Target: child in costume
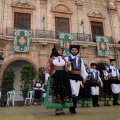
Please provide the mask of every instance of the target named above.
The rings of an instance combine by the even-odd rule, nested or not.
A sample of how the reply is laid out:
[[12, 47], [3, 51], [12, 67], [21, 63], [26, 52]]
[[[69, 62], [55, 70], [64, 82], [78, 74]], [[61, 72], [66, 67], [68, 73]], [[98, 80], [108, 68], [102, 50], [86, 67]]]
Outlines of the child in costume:
[[88, 71], [88, 72], [90, 79], [91, 93], [92, 97], [92, 101], [93, 107], [99, 107], [98, 101], [99, 99], [99, 85], [100, 83], [102, 88], [103, 86], [102, 80], [101, 80], [99, 71], [97, 70], [96, 69], [97, 64], [95, 63], [91, 63], [90, 67], [91, 65], [91, 67]]

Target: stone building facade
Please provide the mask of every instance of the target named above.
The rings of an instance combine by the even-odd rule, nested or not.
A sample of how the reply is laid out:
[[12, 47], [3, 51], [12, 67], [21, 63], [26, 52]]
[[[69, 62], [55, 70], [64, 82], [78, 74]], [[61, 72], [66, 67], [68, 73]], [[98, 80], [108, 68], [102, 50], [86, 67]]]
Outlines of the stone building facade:
[[[0, 0], [0, 53], [4, 58], [3, 63], [0, 69], [0, 84], [2, 81], [3, 73], [7, 67], [12, 66], [19, 71], [16, 74], [18, 75], [20, 71], [18, 70], [23, 63], [27, 62], [35, 66], [36, 70], [40, 67], [45, 67], [46, 64], [51, 52], [51, 49], [55, 43], [59, 43], [59, 39], [56, 36], [57, 32], [68, 32], [74, 34], [74, 44], [80, 44], [80, 55], [88, 66], [92, 62], [109, 64], [109, 58], [117, 58], [117, 65], [119, 69], [120, 67], [120, 28], [120, 0]], [[30, 52], [26, 53], [22, 53], [14, 52], [13, 47], [13, 43], [14, 37], [13, 33], [15, 26], [19, 26], [18, 23], [19, 19], [16, 19], [16, 15], [17, 17], [22, 19], [21, 27], [25, 20], [19, 16], [29, 15], [29, 28], [31, 31]], [[94, 35], [108, 36], [109, 42], [110, 55], [106, 57], [101, 57], [97, 55], [97, 47], [95, 39], [94, 40]], [[67, 22], [59, 26], [60, 19]], [[18, 76], [18, 81], [14, 84], [18, 85], [20, 79]], [[15, 87], [19, 94], [19, 87]], [[16, 66], [19, 64], [20, 66]], [[63, 30], [66, 29], [66, 31]], [[15, 100], [18, 101], [18, 99]], [[65, 24], [65, 29], [64, 27]]]

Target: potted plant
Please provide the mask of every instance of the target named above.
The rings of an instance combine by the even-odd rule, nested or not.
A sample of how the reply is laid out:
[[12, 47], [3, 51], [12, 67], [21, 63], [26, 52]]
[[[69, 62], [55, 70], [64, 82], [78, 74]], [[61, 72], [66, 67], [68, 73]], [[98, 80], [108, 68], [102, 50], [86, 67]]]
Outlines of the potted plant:
[[7, 96], [7, 92], [10, 91], [14, 90], [14, 83], [15, 77], [14, 70], [10, 67], [6, 69], [3, 76], [1, 88], [2, 98], [1, 96], [2, 100], [2, 106], [4, 101], [4, 105], [5, 107]]
[[33, 81], [36, 76], [36, 72], [37, 74], [36, 70], [33, 65], [28, 64], [24, 64], [21, 71], [21, 78], [20, 83], [21, 81], [20, 90], [22, 92], [21, 96], [22, 95], [24, 99], [24, 101], [27, 96], [28, 91], [32, 89], [33, 87]]
[[44, 67], [40, 67], [38, 71], [38, 74], [41, 84], [43, 84], [45, 80], [45, 73], [44, 75], [45, 68]]

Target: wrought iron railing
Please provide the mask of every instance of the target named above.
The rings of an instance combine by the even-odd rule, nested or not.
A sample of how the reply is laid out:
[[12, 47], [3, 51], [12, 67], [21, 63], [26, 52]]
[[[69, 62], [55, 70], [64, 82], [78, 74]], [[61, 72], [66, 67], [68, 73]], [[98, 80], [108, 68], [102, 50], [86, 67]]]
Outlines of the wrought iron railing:
[[92, 42], [91, 35], [90, 34], [78, 33], [73, 33], [74, 39], [76, 41], [81, 41]]
[[[31, 36], [29, 37], [33, 38], [37, 38], [35, 39], [39, 38], [54, 39], [59, 39], [59, 32], [56, 31], [44, 30], [35, 29], [37, 30], [33, 29], [31, 29], [30, 32], [31, 32]], [[93, 37], [89, 34], [79, 33], [70, 33], [73, 34], [74, 38], [74, 41], [79, 41], [92, 42], [96, 42], [96, 40], [91, 38]], [[13, 37], [14, 35], [14, 28], [11, 28], [7, 27], [6, 30], [6, 36], [8, 36]], [[109, 43], [114, 43], [112, 39], [112, 37], [108, 37], [109, 41]]]
[[[109, 41], [109, 43], [114, 44], [114, 40], [113, 40], [112, 36], [106, 36], [104, 37], [108, 37], [107, 38]], [[92, 35], [92, 42], [96, 42], [96, 35]], [[98, 35], [97, 34], [97, 36], [98, 36]]]

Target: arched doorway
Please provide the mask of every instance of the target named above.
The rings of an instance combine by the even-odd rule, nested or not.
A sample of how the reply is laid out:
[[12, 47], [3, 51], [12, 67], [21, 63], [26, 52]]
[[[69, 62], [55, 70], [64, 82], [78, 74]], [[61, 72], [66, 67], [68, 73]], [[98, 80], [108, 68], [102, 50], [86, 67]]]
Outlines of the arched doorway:
[[20, 86], [21, 82], [20, 84], [20, 78], [21, 80], [20, 75], [21, 75], [20, 72], [22, 70], [22, 66], [25, 64], [31, 64], [31, 63], [25, 60], [16, 60], [12, 62], [6, 67], [6, 69], [10, 67], [14, 70], [15, 78], [14, 86], [15, 92], [15, 105], [21, 105], [23, 102], [23, 97], [21, 95]]

